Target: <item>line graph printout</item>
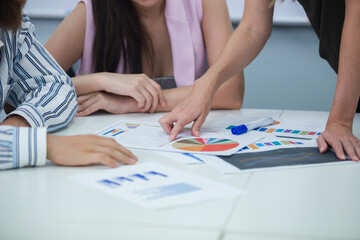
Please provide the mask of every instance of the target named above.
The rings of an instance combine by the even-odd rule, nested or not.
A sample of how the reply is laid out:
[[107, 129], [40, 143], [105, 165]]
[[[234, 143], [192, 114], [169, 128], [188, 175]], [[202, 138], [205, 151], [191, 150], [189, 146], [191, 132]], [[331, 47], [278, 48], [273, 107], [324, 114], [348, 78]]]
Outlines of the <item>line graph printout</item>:
[[[256, 132], [235, 136], [226, 130], [210, 129], [201, 129], [201, 137], [197, 138], [191, 135], [191, 129], [185, 129], [178, 135], [178, 139], [172, 142], [169, 142], [169, 137], [163, 130], [161, 126], [157, 123], [149, 122], [121, 121], [97, 133], [99, 135], [111, 137], [124, 146], [130, 148], [146, 149], [153, 150], [186, 153], [192, 153], [218, 155], [230, 155], [235, 153], [243, 147], [259, 139], [261, 134]], [[114, 129], [119, 132], [122, 134], [111, 134]]]

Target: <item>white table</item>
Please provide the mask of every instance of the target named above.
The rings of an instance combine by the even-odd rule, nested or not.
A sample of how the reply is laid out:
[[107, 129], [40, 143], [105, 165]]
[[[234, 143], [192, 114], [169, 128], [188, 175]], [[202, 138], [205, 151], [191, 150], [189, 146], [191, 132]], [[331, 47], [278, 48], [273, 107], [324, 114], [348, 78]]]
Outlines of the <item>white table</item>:
[[[15, 239], [107, 239], [140, 239], [203, 240], [222, 239], [227, 240], [244, 239], [248, 240], [297, 239], [360, 239], [360, 164], [350, 164], [249, 173], [243, 173], [235, 175], [224, 175], [207, 165], [188, 166], [169, 160], [155, 152], [132, 150], [139, 158], [141, 162], [157, 162], [246, 190], [248, 194], [237, 198], [223, 199], [174, 209], [159, 211], [146, 209], [71, 181], [67, 177], [108, 167], [96, 166], [75, 168], [54, 166], [50, 161], [46, 167], [20, 169], [0, 172], [0, 239], [6, 240]], [[141, 114], [111, 115], [106, 114], [74, 119], [70, 127], [57, 134], [68, 135], [93, 133], [122, 119], [134, 119], [144, 121], [156, 121], [163, 114]], [[239, 114], [239, 121], [244, 117], [260, 117], [271, 116], [275, 119], [283, 120], [290, 119], [326, 122], [328, 113], [322, 112], [311, 112], [243, 109], [239, 111], [215, 111], [210, 113], [205, 126], [214, 122], [229, 114]], [[360, 114], [355, 119], [356, 136], [360, 137]]]

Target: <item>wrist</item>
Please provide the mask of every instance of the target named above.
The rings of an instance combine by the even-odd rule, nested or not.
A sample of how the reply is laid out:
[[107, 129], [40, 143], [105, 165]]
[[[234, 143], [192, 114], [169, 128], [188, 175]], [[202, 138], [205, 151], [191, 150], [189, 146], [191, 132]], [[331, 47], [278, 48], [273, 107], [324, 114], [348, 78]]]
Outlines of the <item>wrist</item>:
[[17, 115], [11, 115], [11, 116], [5, 119], [0, 125], [8, 125], [18, 127], [30, 127], [30, 126], [29, 122], [25, 121], [27, 120], [21, 116]]
[[53, 153], [55, 149], [57, 144], [58, 144], [58, 138], [61, 137], [53, 134], [47, 134], [46, 137], [46, 155], [49, 160], [53, 161], [54, 155]]
[[353, 120], [353, 118], [348, 119], [333, 117], [329, 116], [329, 118], [327, 122], [326, 127], [327, 129], [330, 126], [335, 125], [342, 126], [348, 128], [352, 130]]
[[119, 99], [120, 101], [118, 107], [118, 113], [122, 114], [136, 112], [140, 112], [140, 110], [138, 106], [138, 104], [136, 100], [130, 97], [124, 96], [120, 96]]
[[50, 159], [52, 146], [53, 144], [54, 138], [53, 140], [54, 135], [48, 134], [46, 136], [46, 147], [47, 159]]
[[195, 95], [196, 94], [202, 93], [209, 96], [214, 96], [215, 93], [220, 84], [218, 84], [218, 77], [215, 75], [211, 73], [205, 73], [202, 77], [195, 81], [193, 86], [192, 91]]
[[90, 82], [89, 84], [92, 91], [90, 92], [102, 91], [106, 91], [107, 93], [107, 79], [104, 73], [96, 73], [91, 75], [93, 76], [90, 78]]
[[326, 126], [333, 125], [339, 125], [352, 129], [353, 122], [356, 109], [352, 109], [349, 107], [343, 107], [347, 104], [341, 104], [341, 105], [336, 102], [334, 102], [330, 112], [328, 120]]
[[330, 112], [328, 120], [326, 125], [327, 127], [330, 125], [341, 125], [348, 128], [352, 129], [353, 122], [355, 111], [354, 113], [347, 111], [339, 111], [337, 110], [333, 107]]

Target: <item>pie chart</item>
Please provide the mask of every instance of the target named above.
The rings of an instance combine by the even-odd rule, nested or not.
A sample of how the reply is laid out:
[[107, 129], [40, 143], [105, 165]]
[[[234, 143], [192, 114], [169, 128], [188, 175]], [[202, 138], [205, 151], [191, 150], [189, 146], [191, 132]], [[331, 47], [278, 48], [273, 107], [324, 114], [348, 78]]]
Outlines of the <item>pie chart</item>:
[[180, 150], [196, 152], [213, 152], [230, 150], [239, 146], [239, 143], [233, 140], [228, 139], [216, 138], [188, 138], [190, 139], [186, 139], [180, 140], [172, 144], [173, 147]]

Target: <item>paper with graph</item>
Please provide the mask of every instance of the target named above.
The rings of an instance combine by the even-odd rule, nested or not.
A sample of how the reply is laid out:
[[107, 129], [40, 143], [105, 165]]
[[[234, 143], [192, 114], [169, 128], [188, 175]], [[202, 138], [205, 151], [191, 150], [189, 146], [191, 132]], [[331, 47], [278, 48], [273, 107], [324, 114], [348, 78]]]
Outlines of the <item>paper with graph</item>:
[[151, 150], [166, 151], [183, 153], [187, 152], [190, 153], [219, 155], [232, 155], [245, 146], [259, 139], [261, 134], [254, 132], [236, 136], [232, 135], [230, 131], [223, 129], [201, 129], [201, 137], [195, 137], [191, 135], [191, 129], [184, 129], [175, 141], [169, 142], [169, 137], [158, 123], [151, 122], [129, 121], [121, 121], [97, 133], [99, 135], [111, 137], [124, 146], [130, 148], [146, 149]]

